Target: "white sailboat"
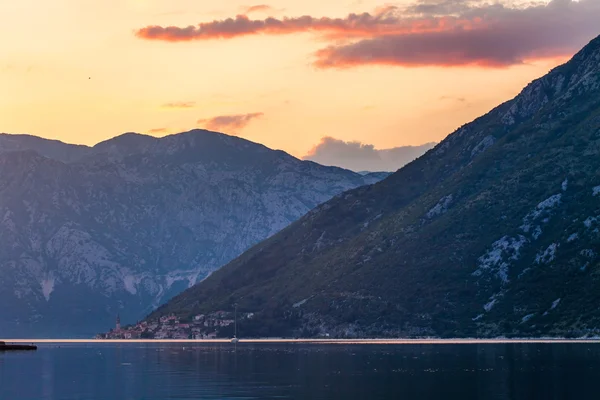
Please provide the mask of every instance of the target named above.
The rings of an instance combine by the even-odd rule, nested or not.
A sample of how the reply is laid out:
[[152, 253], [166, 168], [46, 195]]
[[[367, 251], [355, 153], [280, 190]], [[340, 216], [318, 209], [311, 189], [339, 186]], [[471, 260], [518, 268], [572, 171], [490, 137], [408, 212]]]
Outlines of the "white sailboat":
[[234, 336], [231, 340], [231, 343], [235, 343], [234, 344], [239, 342], [239, 340], [237, 337], [237, 302], [235, 305], [234, 324]]

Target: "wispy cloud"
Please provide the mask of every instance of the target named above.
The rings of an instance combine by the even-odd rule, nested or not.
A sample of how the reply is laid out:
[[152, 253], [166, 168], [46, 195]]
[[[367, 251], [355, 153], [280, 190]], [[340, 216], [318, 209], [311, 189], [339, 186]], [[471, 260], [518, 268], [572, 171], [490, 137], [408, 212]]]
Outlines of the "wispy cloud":
[[136, 35], [142, 39], [174, 42], [233, 38], [250, 35], [279, 35], [312, 32], [324, 39], [332, 41], [331, 45], [315, 52], [317, 68], [346, 68], [373, 64], [411, 67], [422, 66], [457, 66], [504, 67], [522, 63], [534, 59], [570, 55], [599, 33], [600, 0], [552, 0], [548, 3], [532, 2], [520, 7], [511, 2], [495, 3], [472, 0], [422, 0], [404, 7], [387, 6], [376, 9], [373, 13], [351, 14], [342, 18], [304, 16], [280, 18], [252, 19], [245, 15], [185, 27], [167, 26], [148, 26], [137, 31]]
[[303, 158], [325, 165], [333, 165], [356, 171], [394, 171], [417, 158], [436, 145], [433, 143], [429, 143], [419, 146], [406, 146], [377, 150], [373, 145], [355, 141], [346, 142], [332, 137], [325, 137]]
[[155, 128], [147, 131], [147, 133], [154, 134], [167, 133], [169, 132], [168, 128]]
[[174, 102], [166, 103], [161, 105], [161, 108], [170, 109], [185, 109], [192, 108], [196, 106], [196, 103], [191, 101], [187, 101], [189, 102]]
[[7, 64], [3, 64], [5, 65], [0, 65], [0, 72], [8, 72], [29, 73], [33, 71], [33, 65], [21, 65]]
[[204, 126], [208, 129], [213, 130], [222, 130], [237, 129], [239, 130], [244, 128], [251, 122], [256, 119], [264, 116], [264, 113], [260, 112], [243, 114], [229, 115], [223, 115], [214, 117], [207, 119], [200, 119], [197, 121], [198, 125]]
[[444, 101], [449, 101], [447, 100], [459, 102], [463, 103], [467, 101], [466, 98], [462, 97], [448, 96], [441, 96], [439, 99], [439, 100]]
[[244, 11], [244, 14], [248, 14], [260, 12], [269, 12], [273, 11], [273, 7], [269, 5], [263, 4], [258, 4], [260, 5], [255, 5], [246, 7]]

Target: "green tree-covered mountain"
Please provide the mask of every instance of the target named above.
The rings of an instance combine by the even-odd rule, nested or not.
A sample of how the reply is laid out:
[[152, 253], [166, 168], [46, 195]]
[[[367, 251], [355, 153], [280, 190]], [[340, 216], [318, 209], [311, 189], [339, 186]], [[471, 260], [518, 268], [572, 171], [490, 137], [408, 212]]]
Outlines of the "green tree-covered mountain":
[[600, 42], [598, 37], [568, 62], [528, 85], [517, 97], [454, 132], [433, 149], [380, 183], [346, 192], [311, 211], [289, 227], [256, 246], [150, 315], [150, 319], [173, 313], [185, 317], [218, 310], [230, 310], [235, 302], [243, 312], [255, 312], [253, 319], [240, 323], [240, 334], [248, 336], [296, 335], [309, 336], [327, 333], [333, 336], [524, 336], [597, 334], [600, 330]]

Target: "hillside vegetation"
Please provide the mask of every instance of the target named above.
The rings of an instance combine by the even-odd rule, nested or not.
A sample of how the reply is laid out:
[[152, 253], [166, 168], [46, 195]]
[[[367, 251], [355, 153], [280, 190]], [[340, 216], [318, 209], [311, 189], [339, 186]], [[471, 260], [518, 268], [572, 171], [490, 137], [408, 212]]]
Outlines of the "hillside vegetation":
[[321, 205], [279, 233], [257, 245], [149, 316], [149, 320], [172, 313], [185, 318], [218, 310], [230, 310], [237, 302], [241, 311], [256, 313], [253, 319], [239, 325], [241, 336], [313, 336], [327, 333], [333, 336], [501, 336], [579, 335], [600, 333], [600, 231], [600, 38], [596, 39], [568, 62], [527, 86], [517, 97], [454, 132], [433, 149], [380, 183], [352, 190]]

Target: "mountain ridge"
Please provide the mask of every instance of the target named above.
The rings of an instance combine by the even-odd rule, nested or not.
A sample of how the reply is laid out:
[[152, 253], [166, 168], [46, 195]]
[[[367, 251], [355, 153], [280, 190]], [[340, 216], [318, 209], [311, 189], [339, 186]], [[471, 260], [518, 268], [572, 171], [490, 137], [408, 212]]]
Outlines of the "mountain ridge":
[[323, 167], [239, 138], [202, 130], [194, 130], [162, 138], [127, 133], [92, 147], [80, 147], [54, 142], [47, 148], [43, 146], [44, 140], [30, 136], [0, 137], [0, 255], [0, 302], [13, 305], [0, 315], [0, 326], [5, 334], [46, 336], [67, 335], [89, 337], [113, 323], [114, 317], [120, 313], [124, 323], [136, 321], [163, 301], [199, 280], [255, 243], [275, 233], [318, 204], [345, 190], [376, 181], [378, 176], [364, 177], [342, 168]]
[[[158, 137], [134, 132], [127, 132], [99, 142], [92, 146], [71, 144], [58, 140], [44, 138], [28, 134], [18, 134], [0, 133], [0, 154], [18, 151], [33, 151], [45, 157], [68, 164], [79, 161], [85, 157], [95, 157], [116, 151], [120, 153], [112, 155], [123, 157], [150, 151], [162, 153], [162, 145], [177, 141], [183, 137], [211, 136], [217, 139], [232, 142], [237, 142], [244, 148], [252, 147], [268, 153], [278, 154], [304, 163], [318, 165], [324, 168], [349, 171], [355, 174], [362, 175], [370, 182], [375, 182], [392, 173], [385, 171], [366, 171], [358, 173], [336, 165], [323, 165], [309, 159], [299, 159], [282, 150], [271, 149], [260, 143], [255, 142], [233, 135], [202, 129], [193, 129], [188, 131]], [[57, 149], [49, 151], [41, 148], [49, 145]]]

